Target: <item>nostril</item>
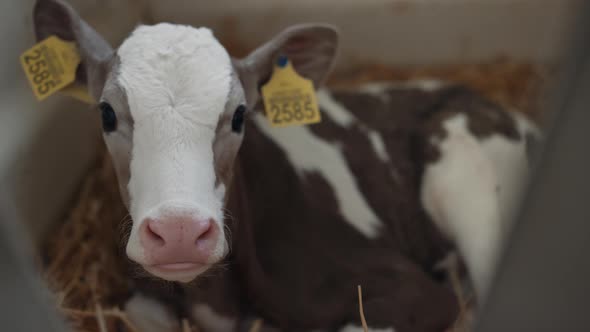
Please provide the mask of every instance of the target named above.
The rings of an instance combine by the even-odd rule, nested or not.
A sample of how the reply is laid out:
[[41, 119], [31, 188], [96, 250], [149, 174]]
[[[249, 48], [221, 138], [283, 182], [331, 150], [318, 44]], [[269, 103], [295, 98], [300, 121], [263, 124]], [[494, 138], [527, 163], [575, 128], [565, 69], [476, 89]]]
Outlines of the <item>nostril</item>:
[[150, 241], [151, 242], [159, 246], [163, 246], [165, 245], [165, 241], [163, 237], [158, 234], [152, 222], [148, 222], [145, 233]]
[[213, 228], [212, 226], [213, 222], [212, 220], [208, 220], [203, 227], [201, 231], [198, 235], [195, 240], [195, 243], [205, 240], [209, 238], [213, 232]]

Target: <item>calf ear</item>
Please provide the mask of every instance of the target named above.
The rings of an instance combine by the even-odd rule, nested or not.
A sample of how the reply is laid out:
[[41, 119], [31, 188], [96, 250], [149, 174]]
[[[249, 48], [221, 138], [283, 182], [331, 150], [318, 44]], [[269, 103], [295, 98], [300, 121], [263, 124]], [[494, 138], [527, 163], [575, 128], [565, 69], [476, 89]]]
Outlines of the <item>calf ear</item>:
[[325, 24], [298, 24], [290, 27], [280, 33], [268, 42], [255, 50], [244, 59], [236, 61], [236, 66], [245, 91], [248, 103], [251, 107], [257, 102], [260, 86], [267, 82], [272, 73], [273, 67], [279, 56], [286, 56], [292, 64], [295, 70], [302, 76], [312, 80], [316, 89], [321, 84], [331, 70], [334, 62], [338, 44], [338, 33], [335, 27]]
[[72, 41], [76, 44], [81, 56], [81, 63], [76, 72], [76, 81], [88, 86], [89, 92], [97, 101], [100, 98], [108, 70], [108, 65], [114, 53], [112, 47], [93, 29], [83, 20], [80, 17], [71, 6], [60, 0], [38, 0], [35, 5], [33, 13], [34, 28], [37, 40], [40, 41], [54, 34], [61, 39], [67, 41]]

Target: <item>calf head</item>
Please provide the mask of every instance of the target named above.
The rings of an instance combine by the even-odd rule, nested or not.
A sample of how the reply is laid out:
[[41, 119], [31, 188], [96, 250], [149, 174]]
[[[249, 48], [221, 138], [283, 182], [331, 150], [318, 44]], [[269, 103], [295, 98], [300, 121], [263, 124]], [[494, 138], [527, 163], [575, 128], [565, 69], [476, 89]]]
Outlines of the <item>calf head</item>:
[[34, 9], [35, 32], [38, 40], [54, 35], [76, 44], [83, 60], [76, 75], [77, 81], [87, 85], [90, 93], [98, 103], [96, 110], [101, 114], [104, 140], [111, 155], [117, 173], [121, 195], [134, 221], [126, 245], [127, 256], [153, 275], [166, 280], [189, 282], [225, 256], [228, 252], [223, 211], [227, 189], [231, 184], [233, 165], [244, 135], [244, 118], [257, 102], [259, 87], [271, 76], [274, 61], [280, 56], [287, 56], [301, 75], [311, 79], [318, 85], [331, 68], [336, 50], [337, 34], [334, 28], [325, 25], [307, 24], [290, 27], [243, 59], [232, 59], [208, 29], [162, 23], [152, 26], [138, 26], [116, 51], [66, 3], [56, 0], [39, 0]]

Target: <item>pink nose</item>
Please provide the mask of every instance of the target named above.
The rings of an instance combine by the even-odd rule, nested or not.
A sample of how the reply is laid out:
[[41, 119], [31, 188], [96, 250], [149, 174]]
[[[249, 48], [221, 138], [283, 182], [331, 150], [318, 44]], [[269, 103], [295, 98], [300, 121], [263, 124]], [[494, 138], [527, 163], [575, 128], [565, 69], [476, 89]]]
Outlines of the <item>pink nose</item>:
[[167, 218], [158, 219], [146, 218], [142, 224], [140, 231], [140, 241], [145, 253], [147, 264], [155, 266], [164, 266], [181, 268], [183, 264], [194, 264], [203, 265], [207, 263], [212, 252], [216, 246], [218, 228], [212, 220], [208, 219], [196, 219], [192, 217], [175, 216]]

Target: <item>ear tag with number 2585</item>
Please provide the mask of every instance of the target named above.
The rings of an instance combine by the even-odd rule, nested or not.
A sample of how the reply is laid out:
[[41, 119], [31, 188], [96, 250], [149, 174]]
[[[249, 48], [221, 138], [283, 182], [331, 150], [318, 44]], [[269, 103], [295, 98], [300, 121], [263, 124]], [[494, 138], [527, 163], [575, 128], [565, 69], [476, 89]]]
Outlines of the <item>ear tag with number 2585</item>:
[[268, 118], [272, 126], [279, 127], [317, 123], [321, 121], [321, 119], [313, 82], [300, 76], [294, 69], [286, 57], [280, 56], [274, 68], [273, 73], [269, 81], [262, 88], [262, 96], [267, 118]]
[[79, 99], [86, 102], [91, 103], [92, 99], [84, 87], [81, 87], [74, 82], [76, 77], [76, 70], [81, 60], [78, 50], [74, 43], [61, 40], [56, 36], [50, 36], [23, 53], [20, 58], [22, 66], [29, 81], [35, 95], [38, 100], [42, 100], [59, 91]]

